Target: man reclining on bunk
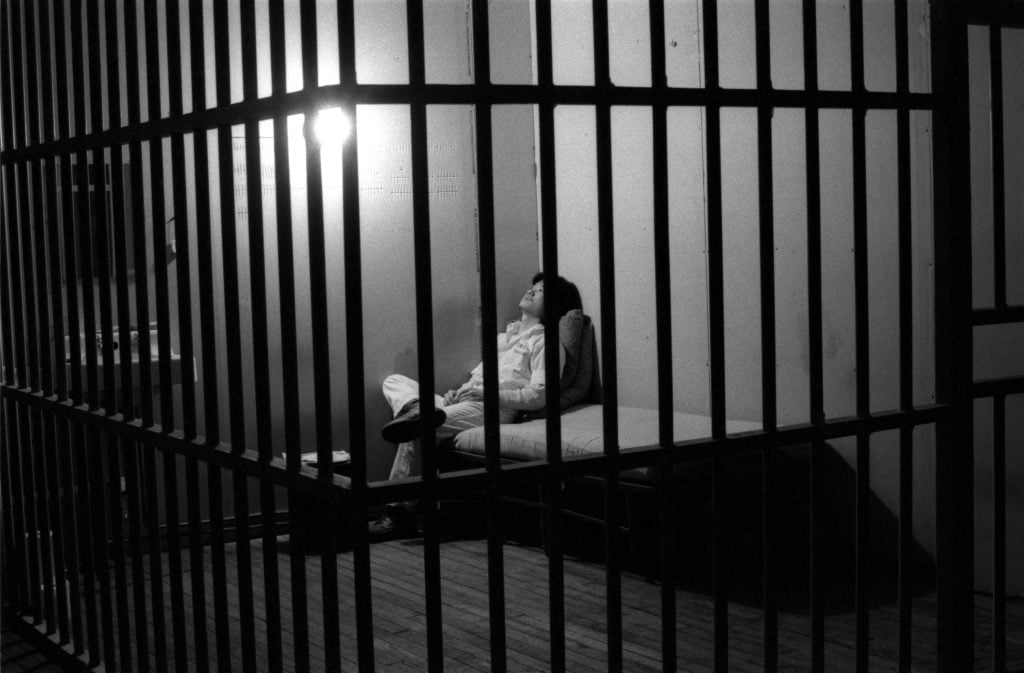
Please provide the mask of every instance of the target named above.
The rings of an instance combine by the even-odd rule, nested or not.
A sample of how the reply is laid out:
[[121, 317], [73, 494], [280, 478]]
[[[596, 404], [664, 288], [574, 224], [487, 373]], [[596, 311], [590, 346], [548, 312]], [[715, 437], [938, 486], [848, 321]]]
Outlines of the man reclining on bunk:
[[[545, 392], [544, 273], [537, 273], [519, 303], [520, 319], [509, 324], [504, 332], [498, 335], [499, 423], [511, 423], [523, 412], [543, 409], [546, 401]], [[405, 375], [393, 374], [384, 379], [382, 390], [394, 413], [394, 419], [382, 427], [382, 438], [398, 445], [389, 479], [393, 480], [418, 475], [420, 468], [420, 446], [417, 440], [421, 430], [418, 383]], [[450, 438], [462, 431], [484, 425], [483, 366], [482, 361], [472, 371], [469, 379], [456, 390], [449, 390], [443, 397], [435, 394], [435, 411], [428, 424], [436, 428], [437, 439]], [[370, 524], [369, 531], [374, 538], [410, 537], [416, 534], [416, 502], [388, 504], [382, 517]], [[560, 276], [552, 280], [561, 302], [560, 316], [574, 309], [583, 309], [580, 294], [575, 284]], [[561, 353], [560, 362], [565, 363], [565, 354]]]

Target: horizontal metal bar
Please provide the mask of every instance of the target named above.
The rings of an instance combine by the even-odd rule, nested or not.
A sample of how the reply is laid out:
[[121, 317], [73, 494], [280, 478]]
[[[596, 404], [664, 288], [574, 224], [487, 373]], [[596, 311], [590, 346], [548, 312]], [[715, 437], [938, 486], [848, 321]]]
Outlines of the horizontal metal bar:
[[853, 108], [933, 110], [937, 99], [930, 93], [916, 93], [734, 89], [707, 90], [695, 88], [612, 87], [605, 89], [583, 86], [496, 85], [478, 84], [455, 85], [437, 84], [408, 85], [344, 84], [299, 91], [153, 120], [142, 124], [86, 134], [8, 151], [0, 154], [3, 163], [19, 162], [45, 156], [166, 137], [177, 134], [300, 113], [329, 106], [375, 104], [502, 104], [609, 105], [622, 106], [693, 106], [849, 109]]
[[977, 326], [1024, 322], [1024, 305], [1016, 305], [998, 308], [973, 309], [972, 313], [972, 325]]
[[[321, 480], [313, 468], [302, 467], [297, 471], [286, 469], [283, 457], [261, 462], [256, 451], [234, 452], [229, 444], [208, 444], [203, 437], [188, 439], [179, 431], [164, 433], [155, 425], [146, 427], [139, 421], [126, 421], [122, 415], [110, 415], [25, 389], [1, 387], [2, 397], [54, 412], [71, 422], [98, 427], [140, 443], [233, 470], [337, 504], [351, 498], [351, 480], [337, 474]], [[848, 417], [829, 420], [820, 425], [800, 424], [781, 427], [777, 432], [755, 431], [728, 436], [721, 440], [702, 438], [678, 442], [668, 449], [655, 445], [623, 449], [616, 459], [618, 468], [623, 470], [708, 459], [717, 451], [720, 458], [728, 458], [773, 447], [795, 446], [842, 437], [854, 436], [860, 432], [872, 433], [938, 422], [948, 416], [950, 405], [934, 404], [907, 411], [896, 410], [872, 414], [867, 418]], [[369, 504], [380, 504], [419, 496], [422, 490], [420, 478], [368, 483], [367, 496]], [[505, 463], [497, 473], [500, 484], [543, 478], [548, 474], [550, 463], [544, 460]], [[607, 459], [604, 454], [564, 457], [562, 476], [567, 479], [602, 473]], [[487, 470], [483, 467], [438, 475], [442, 495], [455, 486], [487, 485]], [[1024, 379], [1006, 379], [1007, 393], [1024, 392]]]
[[963, 17], [968, 24], [990, 25], [994, 23], [1007, 27], [1024, 27], [1024, 5], [1016, 0], [989, 0], [983, 3], [973, 2], [962, 2], [960, 11], [963, 12]]
[[971, 395], [974, 399], [1019, 394], [1024, 393], [1024, 377], [1020, 376], [1013, 376], [1009, 377], [1002, 377], [977, 380], [973, 383]]
[[140, 420], [128, 420], [121, 414], [109, 415], [104, 411], [83, 405], [75, 406], [71, 401], [60, 401], [54, 396], [44, 396], [26, 388], [0, 387], [0, 396], [28, 406], [38, 408], [78, 425], [101, 428], [118, 436], [166, 452], [171, 452], [234, 471], [312, 496], [339, 505], [349, 497], [350, 479], [336, 474], [321, 479], [313, 468], [303, 466], [298, 470], [286, 470], [284, 457], [261, 461], [257, 452], [250, 450], [238, 451], [226, 443], [211, 444], [201, 437], [187, 439], [181, 431], [163, 432], [159, 425], [144, 426]]

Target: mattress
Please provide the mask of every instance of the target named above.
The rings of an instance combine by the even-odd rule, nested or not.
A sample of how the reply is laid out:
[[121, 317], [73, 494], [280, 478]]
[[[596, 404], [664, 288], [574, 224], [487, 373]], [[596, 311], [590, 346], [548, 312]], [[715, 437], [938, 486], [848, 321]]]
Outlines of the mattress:
[[[599, 404], [583, 404], [568, 410], [562, 414], [562, 456], [567, 457], [604, 452], [603, 425], [603, 407]], [[542, 418], [522, 423], [501, 425], [500, 430], [500, 453], [504, 459], [519, 461], [543, 460], [547, 457], [546, 420]], [[659, 413], [656, 409], [618, 407], [619, 447], [624, 449], [658, 445]], [[708, 438], [711, 434], [711, 418], [707, 416], [674, 412], [674, 441]], [[460, 433], [454, 437], [455, 450], [465, 453], [484, 455], [484, 427], [477, 427]], [[731, 434], [762, 429], [758, 422], [727, 421], [726, 431]]]

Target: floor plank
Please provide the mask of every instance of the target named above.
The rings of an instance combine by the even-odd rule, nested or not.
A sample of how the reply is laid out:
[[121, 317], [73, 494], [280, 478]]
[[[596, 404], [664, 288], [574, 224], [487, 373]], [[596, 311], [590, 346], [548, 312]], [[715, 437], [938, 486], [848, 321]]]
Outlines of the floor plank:
[[[307, 602], [308, 648], [311, 671], [326, 671], [325, 608], [338, 611], [342, 671], [358, 670], [353, 559], [351, 552], [329, 557], [326, 567], [320, 556], [305, 556], [305, 587], [293, 583], [290, 555], [277, 554], [277, 582], [268, 588], [261, 540], [251, 542], [253, 596], [257, 612], [253, 624], [243, 624], [239, 616], [240, 577], [234, 544], [225, 545], [229, 600], [228, 615], [217, 615], [213, 605], [212, 556], [206, 548], [203, 555], [210, 667], [217, 671], [216, 623], [225, 619], [230, 633], [229, 652], [233, 670], [243, 670], [240, 646], [242, 631], [255, 630], [257, 671], [268, 670], [265, 647], [269, 641], [266, 607], [267, 590], [276, 592], [281, 604], [281, 637], [285, 672], [296, 671], [295, 598], [303, 591]], [[370, 547], [375, 670], [388, 673], [425, 670], [428, 655], [427, 612], [424, 603], [424, 547], [420, 541], [394, 541]], [[446, 671], [480, 673], [491, 670], [487, 546], [485, 540], [454, 540], [440, 546], [442, 642]], [[548, 559], [540, 548], [506, 544], [504, 550], [504, 617], [508, 671], [550, 671], [549, 588]], [[607, 671], [606, 569], [602, 564], [567, 558], [564, 563], [566, 668], [575, 673]], [[661, 587], [631, 573], [622, 573], [621, 591], [624, 670], [640, 673], [661, 671]], [[714, 671], [714, 603], [706, 591], [680, 590], [676, 592], [678, 671]], [[764, 670], [764, 614], [759, 606], [734, 601], [728, 605], [730, 671], [749, 673]], [[810, 621], [806, 613], [780, 612], [778, 620], [779, 671], [805, 671], [810, 669]], [[896, 671], [898, 611], [892, 603], [871, 606], [869, 663], [872, 671]], [[830, 613], [825, 616], [825, 653], [827, 670], [841, 673], [854, 670], [855, 615], [851, 611]], [[934, 670], [936, 604], [934, 593], [914, 597], [913, 670]], [[1024, 667], [1024, 601], [1011, 600], [1007, 608], [1009, 671]], [[991, 669], [991, 597], [977, 597], [977, 673]], [[195, 655], [189, 554], [182, 554], [187, 625], [184, 644], [166, 635], [169, 654], [182, 644]], [[325, 607], [322, 592], [324, 572], [337, 575], [339, 601]], [[161, 581], [166, 609], [170, 610], [170, 569], [164, 562]], [[152, 592], [147, 565], [146, 592]]]

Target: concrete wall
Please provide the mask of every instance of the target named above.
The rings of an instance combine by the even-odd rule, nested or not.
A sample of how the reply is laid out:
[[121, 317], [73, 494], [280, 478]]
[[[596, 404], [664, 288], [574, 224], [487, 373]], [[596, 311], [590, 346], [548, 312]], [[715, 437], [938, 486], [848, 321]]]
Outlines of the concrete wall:
[[[677, 107], [669, 111], [669, 177], [673, 315], [657, 316], [654, 305], [651, 164], [651, 119], [649, 111], [622, 108], [612, 114], [619, 382], [622, 405], [656, 407], [656, 324], [660, 319], [671, 319], [676, 409], [693, 413], [709, 413], [709, 378], [706, 215], [706, 137], [702, 109]], [[723, 109], [721, 117], [727, 414], [750, 422], [761, 420], [761, 345], [756, 112], [744, 109]], [[805, 117], [801, 110], [776, 110], [772, 123], [779, 423], [785, 424], [809, 421], [809, 370], [807, 310]], [[852, 119], [848, 111], [825, 111], [820, 115], [825, 392], [826, 416], [841, 417], [855, 412]], [[872, 112], [866, 122], [868, 212], [871, 409], [880, 410], [898, 407], [898, 298], [892, 289], [897, 279], [895, 113]], [[587, 311], [600, 323], [597, 253], [595, 135], [592, 110], [560, 106], [556, 115], [561, 271], [580, 285]], [[915, 401], [921, 404], [934, 401], [930, 122], [926, 114], [914, 114], [911, 126], [912, 143]], [[702, 86], [704, 79], [701, 3], [684, 0], [666, 3], [668, 76], [672, 86]], [[630, 2], [612, 2], [612, 75], [616, 85], [649, 84], [649, 37], [646, 8]], [[556, 82], [585, 84], [593, 81], [589, 2], [554, 2]], [[720, 78], [724, 87], [755, 87], [754, 16], [750, 3], [719, 3]], [[802, 27], [799, 2], [788, 1], [771, 4], [772, 80], [781, 89], [803, 89]], [[823, 3], [819, 8], [819, 86], [823, 89], [849, 89], [849, 10], [843, 3]], [[872, 91], [896, 89], [892, 3], [865, 2], [866, 84]], [[920, 430], [915, 471], [915, 533], [927, 549], [934, 549], [932, 432]], [[871, 481], [875, 493], [895, 512], [898, 500], [896, 437], [882, 434], [873, 440]], [[911, 2], [911, 80], [914, 91], [928, 90], [928, 5]], [[851, 466], [855, 455], [850, 441], [835, 444]]]

